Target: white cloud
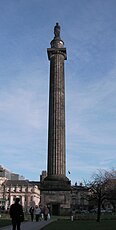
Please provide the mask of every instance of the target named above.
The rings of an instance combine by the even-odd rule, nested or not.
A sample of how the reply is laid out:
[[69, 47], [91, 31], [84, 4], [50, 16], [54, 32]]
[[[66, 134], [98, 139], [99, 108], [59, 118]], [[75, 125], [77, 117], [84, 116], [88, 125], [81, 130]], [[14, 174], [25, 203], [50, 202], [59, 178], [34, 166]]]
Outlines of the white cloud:
[[[116, 69], [114, 69], [106, 76], [102, 79], [93, 83], [93, 82], [89, 85], [82, 87], [80, 88], [82, 89], [77, 89], [77, 91], [73, 89], [73, 94], [71, 90], [70, 89], [67, 101], [67, 129], [68, 135], [76, 135], [77, 137], [90, 142], [101, 144], [111, 144], [115, 145], [116, 144], [115, 140], [116, 126], [116, 119], [114, 115], [116, 111], [116, 102], [114, 99], [116, 96], [116, 82], [115, 77]], [[70, 102], [72, 101], [73, 103]]]

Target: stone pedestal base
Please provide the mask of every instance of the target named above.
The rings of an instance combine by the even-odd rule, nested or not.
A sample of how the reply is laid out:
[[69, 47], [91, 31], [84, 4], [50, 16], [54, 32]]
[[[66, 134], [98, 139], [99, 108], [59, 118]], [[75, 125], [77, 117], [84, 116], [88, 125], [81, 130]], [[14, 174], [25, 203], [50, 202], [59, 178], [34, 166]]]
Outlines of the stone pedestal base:
[[71, 200], [70, 202], [71, 196], [71, 185], [69, 179], [65, 177], [64, 180], [59, 178], [59, 180], [47, 180], [51, 178], [46, 178], [41, 184], [40, 191], [41, 189], [41, 201], [40, 201], [42, 206], [46, 205], [50, 208], [52, 215], [69, 215], [70, 213], [70, 206]]
[[41, 204], [42, 206], [46, 205], [50, 208], [52, 216], [53, 215], [70, 215], [70, 198], [71, 196], [70, 191], [42, 191], [41, 196]]

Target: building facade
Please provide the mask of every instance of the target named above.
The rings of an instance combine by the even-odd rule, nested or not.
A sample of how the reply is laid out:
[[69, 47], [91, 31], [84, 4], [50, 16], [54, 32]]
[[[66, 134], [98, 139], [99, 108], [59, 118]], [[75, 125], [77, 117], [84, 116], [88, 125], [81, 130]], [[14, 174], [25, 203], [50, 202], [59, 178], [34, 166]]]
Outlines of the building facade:
[[26, 179], [22, 176], [18, 174], [14, 173], [13, 173], [1, 165], [0, 166], [0, 177], [3, 177], [8, 179], [9, 180], [24, 180]]
[[0, 184], [0, 205], [1, 209], [9, 210], [10, 205], [14, 203], [16, 197], [19, 197], [20, 199], [20, 203], [21, 203], [23, 207], [25, 212], [28, 212], [29, 207], [32, 206], [39, 205], [40, 201], [40, 195], [39, 182], [30, 182], [27, 180], [8, 180], [5, 178], [1, 180], [1, 177], [0, 179], [1, 183]]
[[83, 210], [88, 210], [89, 206], [89, 200], [87, 199], [89, 192], [89, 191], [86, 187], [81, 184], [79, 185], [75, 185], [71, 186], [71, 210], [78, 210], [79, 212]]
[[[42, 183], [37, 181], [19, 180], [21, 181], [13, 180], [9, 180], [3, 177], [0, 177], [0, 210], [8, 210], [11, 204], [14, 203], [16, 197], [20, 197], [19, 198], [25, 212], [28, 212], [30, 206], [36, 207], [34, 206], [37, 205], [41, 204], [41, 196], [43, 196], [42, 192], [40, 192], [40, 183]], [[63, 211], [63, 207], [61, 205], [61, 201], [64, 202], [64, 200], [69, 199], [70, 203], [70, 211], [73, 210], [88, 210], [89, 206], [89, 203], [86, 198], [88, 193], [88, 191], [84, 186], [80, 185], [74, 185], [76, 186], [71, 186], [71, 191], [67, 197], [67, 194], [63, 191], [44, 191], [44, 201], [42, 204], [43, 207], [46, 203], [51, 209], [51, 203], [52, 205], [52, 209], [51, 211], [53, 215], [62, 215], [61, 211]], [[47, 177], [47, 174], [44, 170], [42, 174], [45, 180], [45, 174]], [[60, 200], [60, 205], [59, 203]]]

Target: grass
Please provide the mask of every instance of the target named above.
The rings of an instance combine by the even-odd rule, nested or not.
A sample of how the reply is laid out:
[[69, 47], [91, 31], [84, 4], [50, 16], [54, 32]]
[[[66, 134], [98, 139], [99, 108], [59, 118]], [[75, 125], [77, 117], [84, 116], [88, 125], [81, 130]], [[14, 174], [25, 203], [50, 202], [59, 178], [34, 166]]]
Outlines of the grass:
[[[114, 219], [101, 220], [101, 222], [99, 223], [96, 222], [96, 220], [85, 220], [87, 219], [81, 220], [74, 220], [73, 223], [70, 219], [69, 221], [69, 217], [68, 217], [64, 219], [64, 217], [60, 217], [58, 220], [59, 217], [52, 217], [55, 221], [42, 229], [43, 230], [62, 230], [66, 229], [67, 230], [86, 230], [115, 230], [116, 228], [116, 217], [115, 215], [113, 216], [110, 215], [109, 218], [113, 217]], [[11, 225], [11, 218], [10, 220], [9, 215], [2, 215], [0, 219], [0, 228], [6, 226]], [[25, 220], [29, 220], [30, 218], [30, 216], [28, 215], [26, 216], [25, 214]]]
[[6, 226], [11, 225], [11, 220], [9, 219], [0, 219], [0, 228]]
[[69, 220], [60, 220], [56, 221], [50, 224], [43, 228], [41, 229], [44, 230], [60, 230], [58, 229], [62, 230], [66, 229], [67, 230], [78, 230], [76, 229], [81, 230], [94, 230], [92, 229], [97, 230], [115, 230], [116, 228], [116, 220], [104, 220], [99, 223], [95, 221], [73, 221], [73, 222]]
[[[0, 214], [0, 228], [6, 226], [13, 224], [12, 223], [11, 219], [10, 218], [9, 214]], [[30, 215], [25, 215], [25, 221], [29, 221], [30, 219]]]

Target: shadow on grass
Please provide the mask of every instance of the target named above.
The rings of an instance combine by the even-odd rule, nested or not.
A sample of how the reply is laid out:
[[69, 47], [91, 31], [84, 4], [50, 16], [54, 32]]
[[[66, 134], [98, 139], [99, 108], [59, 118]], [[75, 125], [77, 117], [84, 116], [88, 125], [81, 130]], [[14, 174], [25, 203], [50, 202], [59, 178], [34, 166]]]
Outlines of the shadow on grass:
[[78, 221], [62, 220], [58, 220], [50, 224], [43, 228], [41, 229], [44, 230], [60, 230], [58, 229], [62, 230], [66, 229], [67, 230], [78, 230], [76, 229], [81, 230], [99, 230], [97, 229], [102, 230], [115, 230], [116, 228], [116, 220], [106, 220], [102, 221], [99, 223], [95, 221], [80, 221], [76, 220]]

